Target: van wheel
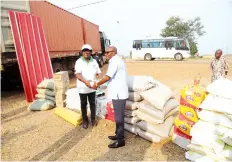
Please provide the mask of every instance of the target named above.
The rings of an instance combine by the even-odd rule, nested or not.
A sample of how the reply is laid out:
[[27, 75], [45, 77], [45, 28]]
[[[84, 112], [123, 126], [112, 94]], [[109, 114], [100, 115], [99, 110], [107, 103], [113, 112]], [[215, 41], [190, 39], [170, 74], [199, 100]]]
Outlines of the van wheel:
[[176, 53], [174, 57], [176, 61], [182, 61], [183, 59], [183, 55], [181, 53], [177, 53], [177, 55]]
[[151, 61], [152, 59], [152, 55], [148, 53], [149, 54], [145, 54], [144, 60], [147, 61]]

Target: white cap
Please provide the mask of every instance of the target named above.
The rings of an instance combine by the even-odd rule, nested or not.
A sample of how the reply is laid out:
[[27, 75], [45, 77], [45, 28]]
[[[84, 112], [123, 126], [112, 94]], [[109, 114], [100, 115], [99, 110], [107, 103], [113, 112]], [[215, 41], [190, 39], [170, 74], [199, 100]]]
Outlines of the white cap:
[[92, 50], [92, 47], [88, 44], [86, 44], [82, 46], [82, 50], [87, 49], [88, 50]]

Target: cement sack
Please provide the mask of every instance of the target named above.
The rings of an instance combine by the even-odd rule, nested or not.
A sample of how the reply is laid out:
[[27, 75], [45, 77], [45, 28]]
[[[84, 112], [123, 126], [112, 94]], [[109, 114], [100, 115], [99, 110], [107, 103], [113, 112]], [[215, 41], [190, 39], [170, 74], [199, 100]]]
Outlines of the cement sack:
[[126, 108], [125, 112], [125, 116], [128, 117], [132, 117], [136, 116], [136, 110], [127, 110]]
[[33, 100], [32, 104], [29, 105], [27, 109], [33, 111], [38, 111], [47, 110], [51, 109], [55, 107], [55, 103], [53, 101], [42, 99], [38, 99], [34, 101]]
[[38, 86], [37, 84], [37, 88], [43, 89], [47, 89], [54, 90], [54, 80], [52, 79], [44, 79]]
[[180, 147], [186, 150], [188, 150], [188, 147], [187, 147], [191, 142], [191, 140], [185, 138], [179, 135], [177, 135], [174, 131], [172, 138], [172, 142], [179, 146]]
[[225, 161], [227, 160], [223, 155], [219, 154], [215, 154], [214, 150], [211, 148], [203, 146], [192, 144], [191, 144], [187, 146], [191, 152], [192, 151], [195, 152], [204, 156], [206, 156], [215, 161]]
[[160, 86], [156, 86], [156, 87], [150, 89], [146, 91], [140, 93], [142, 97], [152, 105], [158, 109], [161, 110], [163, 110], [165, 105], [170, 98], [171, 98], [173, 94], [171, 90], [167, 87]]
[[55, 96], [55, 92], [51, 90], [47, 89], [40, 89], [38, 88], [36, 89], [39, 94], [45, 95], [53, 97]]
[[127, 100], [126, 103], [126, 107], [124, 107], [128, 110], [134, 110], [138, 109], [140, 103], [139, 102], [135, 102]]
[[230, 132], [226, 132], [222, 138], [222, 142], [223, 141], [227, 144], [231, 146], [232, 146], [232, 130], [228, 131]]
[[211, 159], [208, 157], [204, 155], [197, 153], [193, 151], [187, 151], [185, 154], [185, 158], [188, 160], [195, 162], [216, 162], [212, 159]]
[[164, 122], [164, 120], [156, 118], [149, 114], [143, 112], [139, 110], [137, 110], [136, 113], [137, 117], [142, 120], [143, 120], [152, 124], [159, 124]]
[[210, 84], [207, 88], [207, 92], [209, 92], [211, 94], [217, 95], [222, 97], [232, 99], [232, 81], [229, 81], [231, 80], [220, 78], [222, 79], [219, 79]]
[[147, 90], [155, 86], [155, 85], [151, 83], [152, 79], [152, 77], [148, 76], [128, 76], [127, 81], [128, 87], [130, 92], [138, 92]]
[[232, 109], [231, 107], [232, 103], [232, 99], [228, 99], [220, 97], [210, 94], [209, 94], [200, 106], [200, 108], [211, 111], [215, 111], [217, 112], [224, 113], [232, 115]]
[[39, 99], [45, 99], [50, 100], [54, 102], [56, 102], [55, 97], [47, 96], [49, 95], [40, 94], [36, 94], [36, 97]]
[[225, 157], [229, 159], [230, 160], [232, 160], [232, 147], [228, 145], [225, 145], [225, 146], [221, 154]]
[[[81, 105], [80, 98], [77, 88], [71, 88], [73, 89], [68, 89], [65, 94], [66, 94], [66, 107], [70, 109], [79, 110], [81, 110]], [[89, 102], [87, 102], [87, 108], [89, 112]]]
[[210, 133], [220, 135], [224, 135], [225, 133], [230, 131], [231, 129], [218, 125], [216, 125], [212, 123], [207, 122], [200, 120], [191, 128], [194, 129], [203, 130], [207, 130], [207, 133]]
[[174, 123], [174, 117], [170, 116], [172, 117], [167, 118], [164, 122], [165, 123], [154, 125], [155, 124], [151, 124], [145, 121], [141, 121], [137, 123], [137, 125], [140, 129], [150, 133], [152, 134], [156, 134], [162, 137], [169, 137], [169, 133]]
[[97, 97], [96, 100], [96, 115], [101, 118], [105, 118], [105, 116], [107, 112], [106, 107], [107, 107], [107, 103], [110, 101], [104, 96], [100, 97]]
[[228, 119], [232, 120], [232, 115], [226, 114], [225, 115]]
[[124, 123], [124, 129], [134, 134], [137, 134], [139, 130], [139, 128], [135, 125]]
[[225, 115], [224, 114], [211, 111], [205, 110], [200, 111], [198, 112], [198, 116], [201, 120], [209, 122], [214, 124], [223, 126], [228, 128], [232, 128], [232, 120], [231, 120]]
[[[179, 104], [178, 103], [175, 99], [170, 99], [165, 105], [163, 110], [160, 110], [156, 108], [150, 104], [146, 101], [145, 100], [139, 103], [139, 107], [138, 105], [139, 110], [145, 113], [147, 113], [151, 115], [155, 118], [163, 120], [165, 119], [165, 117], [167, 114], [170, 116], [174, 113], [178, 111], [178, 110], [173, 111], [175, 112], [171, 112], [173, 110], [178, 107]], [[167, 113], [169, 113], [170, 112], [170, 114]]]
[[129, 92], [129, 96], [128, 100], [136, 102], [139, 102], [143, 100], [142, 96], [139, 96], [141, 95], [137, 92]]
[[140, 129], [139, 128], [138, 134], [139, 136], [149, 141], [157, 143], [164, 139], [165, 138], [163, 138], [158, 135], [149, 133], [150, 132], [146, 132]]
[[167, 114], [165, 115], [164, 119], [166, 119], [171, 116], [176, 117], [177, 116], [179, 112], [179, 108], [178, 107], [172, 110]]
[[133, 125], [137, 124], [138, 121], [140, 121], [140, 119], [136, 117], [125, 117], [124, 120], [125, 123], [129, 124], [133, 124]]
[[212, 148], [215, 152], [217, 154], [219, 154], [223, 149], [225, 145], [225, 143], [221, 140], [222, 136], [217, 135], [210, 133], [207, 132], [207, 128], [206, 130], [200, 130], [193, 128], [192, 128], [190, 132], [191, 137], [192, 135], [191, 143], [193, 144], [200, 145]]

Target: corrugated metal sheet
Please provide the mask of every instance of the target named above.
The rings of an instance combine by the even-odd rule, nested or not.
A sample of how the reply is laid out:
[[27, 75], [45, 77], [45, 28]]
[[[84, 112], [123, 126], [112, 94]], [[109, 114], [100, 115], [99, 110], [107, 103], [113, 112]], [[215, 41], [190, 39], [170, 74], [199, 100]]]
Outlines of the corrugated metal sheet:
[[95, 51], [101, 51], [100, 35], [99, 30], [99, 26], [96, 25], [84, 19], [83, 18], [83, 23], [84, 31], [85, 43], [90, 44], [92, 47], [94, 52]]
[[9, 15], [11, 27], [13, 35], [17, 58], [24, 89], [26, 98], [29, 103], [35, 99], [37, 85], [45, 78], [52, 78], [53, 76], [52, 68], [48, 50], [46, 43], [46, 39], [45, 38], [41, 21], [38, 17], [33, 16], [30, 14], [9, 11]]
[[48, 48], [50, 53], [50, 54], [61, 53], [77, 52], [82, 48], [80, 47], [84, 44], [83, 35], [83, 31], [81, 23], [81, 18], [50, 3], [45, 1], [30, 1], [30, 9], [31, 13], [41, 18], [42, 23], [44, 27], [45, 35], [47, 39]]

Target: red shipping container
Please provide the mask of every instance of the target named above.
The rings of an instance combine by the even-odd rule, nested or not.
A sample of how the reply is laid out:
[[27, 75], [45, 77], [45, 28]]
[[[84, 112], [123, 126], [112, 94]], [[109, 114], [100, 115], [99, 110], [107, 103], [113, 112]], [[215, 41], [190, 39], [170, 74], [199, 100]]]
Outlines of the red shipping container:
[[[65, 54], [72, 53], [80, 51], [82, 46], [84, 43], [83, 34], [84, 34], [82, 26], [82, 18], [79, 17], [69, 12], [50, 3], [45, 1], [30, 1], [30, 12], [36, 16], [40, 17], [41, 20], [44, 28], [45, 34], [47, 41], [48, 47], [50, 54]], [[92, 27], [91, 29], [87, 31], [91, 31]], [[92, 32], [93, 33], [96, 31]]]
[[100, 35], [99, 30], [99, 26], [96, 25], [84, 19], [83, 18], [83, 23], [84, 35], [85, 43], [90, 44], [92, 47], [94, 52], [96, 51], [100, 52], [101, 50]]

